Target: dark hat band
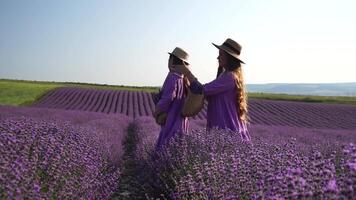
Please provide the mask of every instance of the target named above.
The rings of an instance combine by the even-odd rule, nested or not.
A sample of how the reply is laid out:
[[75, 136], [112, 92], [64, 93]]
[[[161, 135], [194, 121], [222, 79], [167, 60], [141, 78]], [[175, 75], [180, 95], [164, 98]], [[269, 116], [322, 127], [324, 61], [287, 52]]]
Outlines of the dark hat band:
[[236, 52], [237, 52], [238, 55], [240, 55], [240, 50], [237, 49], [231, 45], [225, 42], [224, 41], [223, 46], [225, 46]]

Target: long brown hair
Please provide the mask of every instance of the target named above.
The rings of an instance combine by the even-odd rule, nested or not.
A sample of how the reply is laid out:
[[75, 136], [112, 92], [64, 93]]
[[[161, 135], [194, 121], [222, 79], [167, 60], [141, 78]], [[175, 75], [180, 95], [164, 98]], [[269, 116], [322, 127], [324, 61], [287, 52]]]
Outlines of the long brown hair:
[[[241, 64], [241, 62], [237, 59], [226, 53], [228, 61], [227, 60], [228, 63], [226, 67], [227, 70], [233, 72], [236, 81], [237, 91], [238, 91], [237, 96], [237, 110], [239, 114], [240, 119], [245, 123], [248, 123], [249, 119], [248, 114], [248, 106], [247, 99], [248, 99], [246, 91], [246, 87], [244, 83], [243, 74]], [[218, 76], [222, 71], [222, 69], [218, 69]]]

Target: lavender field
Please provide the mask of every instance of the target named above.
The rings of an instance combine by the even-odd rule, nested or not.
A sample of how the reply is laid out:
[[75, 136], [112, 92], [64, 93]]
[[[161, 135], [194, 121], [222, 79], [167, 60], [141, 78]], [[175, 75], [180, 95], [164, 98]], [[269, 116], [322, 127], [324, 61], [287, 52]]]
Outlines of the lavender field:
[[[312, 128], [343, 129], [356, 129], [356, 107], [348, 105], [335, 105], [315, 103], [288, 102], [284, 101], [262, 100], [250, 100], [249, 103], [251, 120], [251, 124], [274, 125], [291, 126]], [[101, 90], [89, 89], [67, 88], [60, 88], [49, 93], [32, 107], [74, 110], [79, 110], [112, 114], [117, 113], [129, 116], [134, 118], [140, 116], [151, 116], [154, 108], [152, 93], [116, 90]], [[206, 118], [206, 107], [193, 119], [198, 119], [202, 120]]]
[[205, 131], [206, 108], [189, 121], [189, 134], [179, 135], [160, 153], [154, 152], [153, 147], [160, 129], [151, 116], [154, 106], [151, 93], [107, 90], [68, 88], [60, 88], [50, 92], [36, 103], [27, 107], [0, 106], [0, 199], [183, 199], [354, 199], [356, 195], [356, 106], [264, 100], [249, 100], [251, 123], [250, 128], [252, 143], [243, 142], [237, 133], [219, 130]]

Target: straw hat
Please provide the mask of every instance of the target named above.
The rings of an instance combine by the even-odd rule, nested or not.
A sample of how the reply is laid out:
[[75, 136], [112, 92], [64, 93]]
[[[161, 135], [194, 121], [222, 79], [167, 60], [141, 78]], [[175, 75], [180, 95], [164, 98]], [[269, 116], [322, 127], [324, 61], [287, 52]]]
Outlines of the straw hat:
[[204, 105], [204, 95], [202, 94], [196, 94], [190, 91], [190, 89], [188, 89], [188, 94], [186, 99], [185, 100], [184, 105], [182, 111], [182, 116], [185, 117], [191, 117], [196, 115], [203, 109]]
[[182, 49], [183, 48], [177, 47], [170, 53], [168, 51], [168, 54], [176, 56], [176, 57], [185, 62], [189, 64], [188, 60], [189, 56], [189, 54]]
[[239, 60], [240, 62], [245, 64], [240, 58], [240, 54], [242, 49], [241, 45], [235, 41], [229, 38], [221, 45], [217, 45], [213, 43], [212, 44], [219, 49], [223, 50], [224, 51], [235, 58]]

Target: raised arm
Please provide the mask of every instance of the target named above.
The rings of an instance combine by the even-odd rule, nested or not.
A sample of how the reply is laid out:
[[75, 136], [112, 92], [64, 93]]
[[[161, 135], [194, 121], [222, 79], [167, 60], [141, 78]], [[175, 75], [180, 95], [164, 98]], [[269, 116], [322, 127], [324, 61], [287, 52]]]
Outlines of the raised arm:
[[228, 72], [227, 73], [220, 76], [216, 79], [208, 83], [203, 85], [203, 89], [205, 97], [206, 96], [215, 95], [221, 93], [235, 88], [236, 86], [234, 78], [232, 74]]
[[191, 72], [188, 67], [184, 64], [182, 65], [175, 65], [170, 67], [171, 71], [177, 72], [185, 75], [189, 80], [191, 84], [190, 88], [193, 93], [199, 93], [204, 92], [204, 95], [207, 96], [214, 95], [234, 88], [235, 87], [235, 83], [233, 75], [231, 73], [227, 72], [216, 79], [204, 85], [200, 83], [197, 79]]

